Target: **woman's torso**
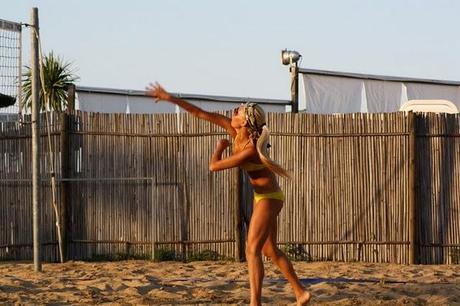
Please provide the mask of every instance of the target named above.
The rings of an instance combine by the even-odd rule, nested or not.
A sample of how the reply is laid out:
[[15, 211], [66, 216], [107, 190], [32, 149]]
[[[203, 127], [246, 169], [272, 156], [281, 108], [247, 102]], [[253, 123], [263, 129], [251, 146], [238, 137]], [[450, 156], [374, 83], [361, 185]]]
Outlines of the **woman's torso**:
[[[240, 165], [240, 168], [244, 169], [248, 175], [250, 182], [256, 193], [268, 193], [275, 192], [280, 190], [275, 174], [271, 170], [266, 167], [262, 167], [262, 163], [256, 151], [255, 151], [254, 155], [250, 158], [244, 164]], [[256, 146], [250, 141], [238, 141], [236, 138], [233, 148], [233, 154], [237, 153], [241, 151], [247, 147], [247, 145]]]

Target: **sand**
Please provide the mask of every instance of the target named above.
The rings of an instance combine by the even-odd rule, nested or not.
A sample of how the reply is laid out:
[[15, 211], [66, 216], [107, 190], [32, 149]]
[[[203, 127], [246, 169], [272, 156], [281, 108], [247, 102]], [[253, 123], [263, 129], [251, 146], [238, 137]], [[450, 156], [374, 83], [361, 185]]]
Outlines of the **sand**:
[[[223, 262], [194, 262], [190, 263], [170, 262], [156, 262], [131, 260], [115, 262], [68, 262], [64, 264], [44, 264], [42, 273], [34, 273], [32, 263], [0, 262], [0, 304], [124, 304], [224, 304], [243, 305], [249, 303], [249, 285], [247, 281], [247, 271], [245, 263]], [[460, 305], [460, 265], [424, 265], [408, 266], [387, 264], [320, 262], [314, 263], [296, 262], [294, 264], [299, 276], [314, 296], [310, 305]], [[290, 286], [271, 263], [267, 261], [263, 292], [263, 303], [267, 305], [293, 305], [295, 300]]]

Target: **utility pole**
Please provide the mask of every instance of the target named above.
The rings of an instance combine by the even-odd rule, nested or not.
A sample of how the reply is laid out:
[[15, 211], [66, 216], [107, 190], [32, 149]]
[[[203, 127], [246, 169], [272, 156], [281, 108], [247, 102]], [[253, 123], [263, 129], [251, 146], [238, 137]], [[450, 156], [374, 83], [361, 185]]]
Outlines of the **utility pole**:
[[281, 51], [281, 61], [283, 65], [289, 65], [291, 80], [290, 90], [291, 92], [291, 113], [298, 113], [299, 108], [298, 87], [298, 72], [299, 74], [298, 61], [302, 56], [296, 51], [288, 50], [286, 49]]
[[299, 109], [298, 88], [298, 67], [297, 62], [293, 62], [295, 63], [291, 63], [290, 67], [291, 79], [291, 102], [292, 108], [291, 112], [296, 113], [298, 113]]
[[40, 212], [39, 210], [41, 185], [40, 176], [40, 166], [39, 127], [40, 98], [39, 65], [39, 58], [38, 39], [39, 29], [38, 8], [34, 7], [31, 13], [31, 60], [32, 110], [32, 196], [33, 228], [33, 252], [34, 268], [35, 272], [42, 272], [41, 259], [40, 219]]

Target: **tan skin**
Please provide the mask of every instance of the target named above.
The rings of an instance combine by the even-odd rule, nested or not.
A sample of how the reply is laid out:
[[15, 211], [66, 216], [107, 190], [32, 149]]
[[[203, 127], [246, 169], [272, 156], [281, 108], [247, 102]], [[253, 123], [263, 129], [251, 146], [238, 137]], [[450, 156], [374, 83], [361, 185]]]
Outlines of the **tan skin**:
[[[250, 223], [246, 249], [246, 256], [248, 263], [249, 276], [251, 292], [251, 305], [261, 305], [261, 295], [264, 272], [262, 254], [268, 257], [275, 263], [292, 286], [297, 300], [297, 305], [306, 305], [311, 297], [297, 278], [291, 263], [284, 253], [277, 246], [277, 217], [283, 206], [283, 201], [272, 199], [263, 199], [254, 204], [253, 212]], [[218, 171], [238, 167], [247, 162], [256, 163], [261, 163], [255, 144], [250, 137], [245, 115], [245, 106], [242, 105], [234, 110], [231, 119], [219, 114], [207, 112], [189, 103], [170, 94], [157, 83], [149, 85], [146, 89], [146, 95], [153, 97], [157, 101], [167, 101], [179, 106], [198, 118], [211, 122], [225, 129], [232, 138], [234, 142], [232, 155], [222, 160], [222, 153], [230, 146], [230, 142], [225, 139], [219, 140], [211, 159], [209, 167], [211, 171]], [[256, 192], [261, 194], [275, 192], [280, 190], [275, 174], [267, 168], [248, 172], [251, 184]]]

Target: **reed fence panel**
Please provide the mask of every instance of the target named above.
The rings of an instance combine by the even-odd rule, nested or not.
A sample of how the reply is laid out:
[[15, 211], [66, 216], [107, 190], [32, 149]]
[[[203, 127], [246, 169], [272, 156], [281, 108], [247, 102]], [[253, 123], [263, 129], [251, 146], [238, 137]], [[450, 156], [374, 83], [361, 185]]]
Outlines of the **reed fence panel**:
[[418, 246], [419, 262], [425, 264], [460, 263], [460, 116], [456, 114], [425, 114], [417, 117], [417, 151], [417, 165], [416, 169], [417, 185], [416, 199], [417, 207]]
[[[235, 169], [214, 173], [208, 170], [209, 159], [217, 141], [226, 137], [224, 130], [186, 114], [125, 115], [76, 112], [68, 115], [68, 128], [63, 130], [62, 114], [50, 113], [53, 163], [58, 181], [58, 199], [66, 233], [67, 258], [83, 259], [120, 253], [143, 256], [159, 255], [171, 252], [182, 258], [195, 259], [202, 251], [226, 258], [238, 258], [244, 250], [244, 243], [238, 243], [246, 235], [252, 210], [252, 192], [247, 175]], [[270, 155], [291, 173], [291, 179], [280, 178], [280, 184], [286, 195], [286, 201], [278, 220], [280, 246], [297, 259], [409, 263], [409, 122], [405, 113], [328, 115], [269, 113], [267, 121], [272, 133]], [[416, 119], [416, 216], [417, 258], [420, 263], [458, 263], [460, 259], [460, 170], [459, 115], [417, 114]], [[31, 198], [31, 139], [30, 124], [0, 123], [0, 259], [30, 259], [32, 255]], [[41, 141], [42, 206], [40, 212], [44, 260], [52, 261], [58, 260], [55, 218], [51, 203], [50, 164], [48, 160], [48, 142], [42, 114]]]

